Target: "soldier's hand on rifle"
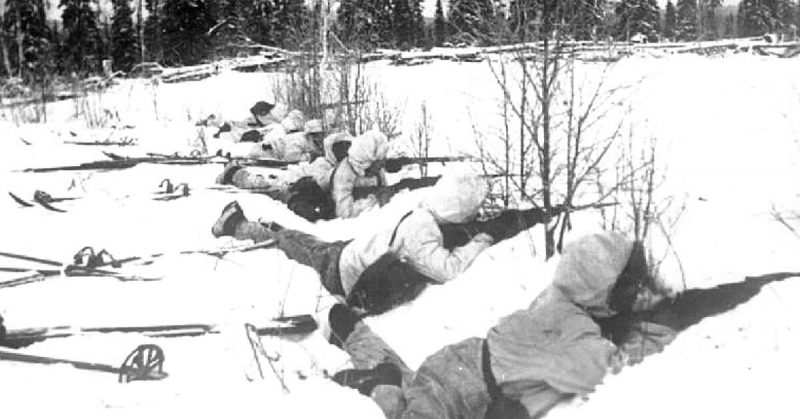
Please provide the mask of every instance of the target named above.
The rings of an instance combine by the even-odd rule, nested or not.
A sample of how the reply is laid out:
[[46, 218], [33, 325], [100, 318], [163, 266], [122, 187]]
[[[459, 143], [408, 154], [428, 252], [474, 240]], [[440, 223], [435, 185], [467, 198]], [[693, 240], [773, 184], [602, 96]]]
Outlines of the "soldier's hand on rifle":
[[492, 236], [486, 233], [480, 233], [475, 236], [472, 239], [473, 242], [484, 242], [489, 244], [490, 245], [494, 244], [495, 240]]
[[556, 217], [565, 211], [565, 207], [562, 205], [557, 205], [552, 207], [549, 211], [543, 208], [541, 213], [542, 219], [542, 223], [550, 223], [554, 217]]
[[384, 168], [387, 172], [391, 173], [395, 173], [399, 172], [402, 168], [403, 166], [401, 162], [399, 160], [395, 159], [387, 159], [386, 161], [385, 159], [385, 164]]
[[553, 216], [548, 212], [546, 211], [542, 211], [541, 216], [540, 223], [543, 224], [548, 224], [553, 220]]
[[384, 206], [389, 202], [394, 194], [394, 192], [391, 188], [383, 188], [378, 191], [374, 194], [380, 206]]

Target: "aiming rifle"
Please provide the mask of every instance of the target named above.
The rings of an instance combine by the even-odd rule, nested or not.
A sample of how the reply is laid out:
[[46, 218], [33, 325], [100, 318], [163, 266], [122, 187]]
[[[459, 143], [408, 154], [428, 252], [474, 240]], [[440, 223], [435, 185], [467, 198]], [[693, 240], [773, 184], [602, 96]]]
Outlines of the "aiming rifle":
[[[387, 172], [394, 173], [398, 171], [405, 165], [417, 164], [424, 165], [431, 163], [440, 163], [470, 161], [477, 161], [473, 158], [469, 157], [397, 157], [384, 159], [385, 165]], [[271, 168], [285, 168], [291, 165], [303, 163], [303, 161], [292, 161], [264, 158], [229, 158], [229, 160], [234, 160], [239, 164], [243, 166], [249, 166]], [[217, 161], [221, 163], [227, 163], [227, 161]]]
[[536, 225], [547, 222], [553, 217], [563, 212], [567, 209], [571, 212], [607, 206], [616, 205], [616, 203], [598, 203], [594, 204], [567, 207], [561, 206], [556, 206], [549, 212], [542, 208], [533, 208], [524, 210], [512, 209], [503, 211], [498, 215], [483, 221], [476, 221], [460, 224], [444, 224], [439, 226], [443, 233], [444, 247], [450, 249], [467, 244], [473, 237], [480, 233], [486, 233], [493, 237], [495, 243], [512, 237]]
[[633, 326], [642, 323], [653, 323], [669, 327], [676, 332], [681, 332], [709, 317], [730, 311], [738, 306], [747, 302], [760, 293], [763, 287], [771, 283], [799, 277], [800, 273], [782, 272], [753, 277], [746, 277], [744, 281], [722, 284], [712, 288], [704, 289], [691, 289], [683, 291], [675, 296], [661, 301], [656, 307], [647, 311], [618, 314], [609, 318], [595, 319], [603, 331], [604, 335], [617, 344], [624, 341]]
[[241, 159], [235, 159], [237, 163], [243, 166], [248, 166], [270, 168], [274, 168], [283, 169], [291, 165], [298, 164], [302, 161], [287, 161], [275, 159], [261, 158], [243, 158]]
[[319, 108], [323, 110], [331, 109], [342, 106], [348, 106], [364, 104], [368, 102], [367, 100], [357, 100], [355, 101], [350, 101], [330, 103], [319, 104]]
[[354, 188], [353, 194], [355, 199], [360, 199], [372, 194], [377, 195], [379, 202], [385, 202], [397, 193], [405, 189], [412, 190], [432, 186], [437, 182], [440, 176], [434, 177], [412, 178], [403, 179], [391, 185], [383, 186], [374, 186], [358, 187]]
[[480, 161], [472, 157], [464, 156], [442, 156], [438, 157], [396, 157], [384, 159], [385, 167], [387, 172], [394, 173], [400, 170], [403, 166], [415, 164], [422, 165], [426, 165], [432, 163], [441, 163], [443, 164], [451, 162]]

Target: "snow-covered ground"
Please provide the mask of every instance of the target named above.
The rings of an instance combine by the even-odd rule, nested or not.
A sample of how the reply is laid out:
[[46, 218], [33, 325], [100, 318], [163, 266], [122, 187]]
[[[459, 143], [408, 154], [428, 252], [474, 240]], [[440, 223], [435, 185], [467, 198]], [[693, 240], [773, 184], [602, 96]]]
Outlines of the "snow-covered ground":
[[[124, 283], [110, 278], [57, 278], [0, 291], [0, 313], [9, 329], [43, 326], [140, 326], [160, 324], [203, 323], [219, 325], [222, 333], [198, 337], [156, 339], [127, 334], [93, 335], [51, 340], [30, 346], [25, 352], [116, 365], [139, 343], [155, 343], [165, 349], [167, 380], [118, 384], [114, 375], [82, 371], [66, 366], [44, 366], [0, 362], [0, 409], [11, 417], [38, 417], [49, 414], [127, 417], [224, 414], [231, 417], [382, 417], [380, 410], [368, 399], [323, 378], [348, 364], [346, 355], [315, 334], [298, 341], [262, 338], [268, 351], [280, 354], [276, 375], [267, 369], [262, 380], [242, 325], [282, 315], [313, 313], [333, 303], [309, 268], [293, 263], [277, 250], [258, 250], [219, 257], [176, 254], [179, 250], [231, 247], [233, 240], [212, 238], [209, 230], [225, 203], [237, 198], [249, 217], [268, 219], [330, 239], [345, 239], [381, 223], [387, 212], [398, 213], [415, 204], [424, 191], [401, 194], [390, 206], [355, 219], [309, 224], [266, 196], [211, 189], [221, 165], [177, 166], [143, 164], [121, 171], [22, 173], [19, 169], [104, 160], [101, 150], [124, 154], [191, 152], [205, 140], [209, 151], [226, 145], [193, 122], [214, 112], [230, 119], [243, 119], [254, 101], [272, 98], [272, 75], [227, 73], [198, 82], [152, 85], [144, 81], [126, 81], [107, 92], [89, 97], [85, 105], [118, 113], [117, 128], [90, 129], [75, 115], [76, 101], [48, 104], [48, 124], [13, 126], [8, 108], [0, 121], [1, 188], [29, 199], [35, 189], [81, 199], [57, 204], [68, 213], [51, 212], [39, 207], [22, 208], [9, 199], [0, 199], [2, 250], [67, 262], [83, 245], [108, 250], [117, 258], [168, 252], [149, 266], [127, 266], [126, 273], [160, 280]], [[681, 265], [667, 264], [663, 278], [672, 287], [707, 287], [753, 275], [800, 271], [800, 240], [771, 217], [771, 207], [796, 209], [800, 187], [800, 61], [742, 55], [715, 59], [688, 55], [662, 58], [628, 58], [618, 63], [607, 77], [609, 85], [639, 83], [623, 101], [609, 105], [626, 112], [626, 123], [643, 139], [655, 138], [667, 169], [660, 193], [685, 203], [686, 208], [671, 239]], [[663, 353], [608, 379], [594, 394], [549, 413], [553, 418], [742, 416], [795, 417], [792, 380], [798, 373], [800, 280], [790, 279], [768, 286], [750, 302], [687, 330]], [[415, 302], [368, 322], [413, 368], [442, 346], [470, 336], [481, 336], [502, 316], [527, 305], [547, 283], [558, 258], [543, 261], [539, 227], [492, 247], [452, 284], [428, 288]], [[475, 130], [490, 134], [497, 128], [499, 92], [486, 63], [437, 62], [416, 67], [394, 67], [382, 62], [368, 66], [390, 100], [402, 111], [405, 136], [414, 129], [423, 100], [431, 113], [434, 139], [431, 155], [475, 150]], [[166, 202], [151, 199], [162, 179], [190, 183], [192, 196]], [[64, 144], [68, 142], [127, 138], [138, 139], [134, 147], [92, 147]], [[575, 235], [597, 227], [591, 214], [576, 223]], [[582, 64], [578, 72], [588, 79], [599, 73], [600, 64]], [[2, 258], [2, 266], [31, 266]], [[277, 375], [283, 378], [290, 392], [282, 391]]]

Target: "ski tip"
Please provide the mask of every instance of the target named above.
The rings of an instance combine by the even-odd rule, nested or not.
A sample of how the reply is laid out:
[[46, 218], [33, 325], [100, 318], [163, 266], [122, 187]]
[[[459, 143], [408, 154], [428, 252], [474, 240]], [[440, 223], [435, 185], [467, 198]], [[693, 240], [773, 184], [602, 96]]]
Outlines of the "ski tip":
[[34, 201], [46, 209], [55, 212], [64, 213], [67, 211], [53, 206], [40, 194], [35, 194], [34, 199]]
[[33, 205], [13, 193], [9, 191], [8, 190], [8, 194], [15, 202], [24, 207], [32, 207]]
[[256, 333], [260, 336], [270, 335], [274, 336], [287, 335], [295, 335], [308, 334], [313, 332], [318, 329], [318, 324], [314, 317], [305, 313], [305, 315], [279, 317], [270, 321], [262, 327], [256, 328]]

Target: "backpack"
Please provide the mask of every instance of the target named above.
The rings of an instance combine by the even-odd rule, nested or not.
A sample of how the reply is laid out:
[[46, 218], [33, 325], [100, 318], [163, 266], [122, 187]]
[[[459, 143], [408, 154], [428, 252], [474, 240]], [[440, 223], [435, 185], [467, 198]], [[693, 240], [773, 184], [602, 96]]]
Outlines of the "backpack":
[[394, 255], [387, 253], [382, 256], [365, 270], [347, 298], [346, 302], [348, 306], [364, 309], [368, 314], [374, 315], [381, 314], [403, 304], [414, 300], [425, 288], [432, 281], [427, 277], [419, 272], [409, 264], [401, 260]]
[[[351, 291], [346, 301], [348, 306], [364, 309], [368, 314], [381, 314], [407, 302], [414, 300], [432, 280], [419, 272], [412, 266], [399, 258], [391, 252], [387, 252], [372, 264], [366, 268]], [[399, 225], [413, 212], [409, 212], [401, 218], [394, 230], [389, 243], [389, 249], [393, 245]]]
[[[290, 197], [286, 204], [294, 213], [311, 222], [323, 219], [328, 220], [336, 218], [335, 204], [332, 197], [331, 193], [324, 191], [314, 179], [310, 177], [303, 177], [294, 183], [289, 187]], [[340, 167], [341, 163], [331, 171], [329, 183], [333, 189], [333, 181], [336, 171]], [[354, 195], [356, 195], [357, 190], [354, 190]]]
[[335, 207], [330, 195], [326, 192], [310, 177], [304, 177], [293, 183], [289, 188], [290, 197], [287, 202], [288, 208], [296, 214], [309, 221], [312, 222], [322, 219], [326, 220], [335, 218]]

